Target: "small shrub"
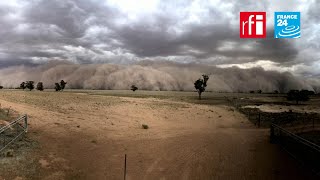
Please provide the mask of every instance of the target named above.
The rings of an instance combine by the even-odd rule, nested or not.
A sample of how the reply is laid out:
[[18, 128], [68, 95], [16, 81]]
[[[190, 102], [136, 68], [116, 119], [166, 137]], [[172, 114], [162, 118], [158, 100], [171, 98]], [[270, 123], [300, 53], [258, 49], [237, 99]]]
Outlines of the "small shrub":
[[10, 113], [10, 108], [0, 108], [0, 120], [9, 121], [10, 121], [12, 117], [11, 118], [12, 113]]
[[55, 83], [55, 89], [56, 91], [60, 91], [61, 89], [61, 87], [59, 83]]
[[150, 127], [148, 125], [144, 124], [142, 124], [142, 128], [144, 129], [148, 129]]
[[68, 83], [63, 80], [61, 80], [60, 83], [60, 87], [61, 89], [59, 90], [63, 91], [65, 87], [65, 85]]
[[20, 89], [24, 89], [22, 90], [26, 89], [26, 84], [27, 83], [23, 82], [20, 84]]
[[139, 88], [134, 85], [132, 85], [131, 88], [132, 92], [133, 91], [139, 90], [137, 89]]
[[25, 87], [31, 91], [34, 89], [34, 81], [26, 81], [25, 85], [26, 83], [26, 86]]
[[43, 83], [42, 82], [38, 82], [36, 89], [40, 91], [43, 91], [44, 90], [43, 85]]

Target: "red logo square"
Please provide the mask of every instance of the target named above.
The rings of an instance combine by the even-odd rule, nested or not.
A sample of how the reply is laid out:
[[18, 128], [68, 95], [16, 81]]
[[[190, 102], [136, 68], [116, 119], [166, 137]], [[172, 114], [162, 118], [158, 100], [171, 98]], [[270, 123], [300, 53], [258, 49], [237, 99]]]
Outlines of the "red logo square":
[[240, 12], [240, 38], [266, 38], [266, 12]]

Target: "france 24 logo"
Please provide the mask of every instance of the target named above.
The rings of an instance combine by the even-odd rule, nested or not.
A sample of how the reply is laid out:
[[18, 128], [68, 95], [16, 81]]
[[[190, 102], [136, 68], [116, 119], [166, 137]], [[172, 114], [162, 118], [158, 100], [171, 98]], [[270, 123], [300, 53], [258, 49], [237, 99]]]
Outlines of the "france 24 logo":
[[240, 38], [266, 38], [266, 12], [240, 12]]
[[300, 12], [275, 12], [274, 17], [274, 38], [300, 38], [301, 34], [300, 29]]

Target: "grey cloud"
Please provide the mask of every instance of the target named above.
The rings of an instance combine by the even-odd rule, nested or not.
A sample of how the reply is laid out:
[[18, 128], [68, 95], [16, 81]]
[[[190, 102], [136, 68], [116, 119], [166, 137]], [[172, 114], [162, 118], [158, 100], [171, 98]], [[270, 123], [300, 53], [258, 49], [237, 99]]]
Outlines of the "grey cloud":
[[30, 60], [31, 59], [23, 58], [18, 58], [20, 59], [13, 57], [9, 57], [9, 56], [5, 58], [0, 58], [0, 69], [7, 68], [7, 67], [23, 65], [31, 67], [37, 65]]
[[[123, 12], [118, 9], [98, 0], [67, 0], [63, 1], [55, 0], [35, 0], [28, 1], [27, 5], [18, 9], [0, 6], [0, 24], [6, 28], [0, 28], [0, 54], [1, 62], [0, 67], [6, 67], [19, 64], [26, 64], [30, 65], [42, 63], [48, 59], [64, 59], [81, 64], [100, 63], [133, 63], [138, 60], [149, 59], [157, 60], [162, 59], [168, 59], [172, 61], [201, 63], [208, 64], [233, 64], [257, 61], [263, 59], [279, 62], [282, 66], [290, 66], [300, 63], [309, 65], [320, 60], [316, 56], [318, 43], [316, 43], [317, 38], [305, 40], [303, 36], [300, 41], [280, 39], [273, 39], [272, 29], [269, 28], [267, 39], [239, 39], [238, 18], [240, 11], [266, 11], [271, 12], [277, 2], [257, 1], [222, 1], [215, 5], [205, 1], [201, 2], [201, 13], [196, 14], [200, 22], [186, 21], [193, 16], [191, 5], [193, 1], [159, 1], [159, 11], [139, 17], [135, 20], [129, 20], [127, 12]], [[319, 15], [317, 9], [319, 5], [315, 0], [306, 13], [310, 17], [308, 24], [316, 23]], [[315, 33], [315, 30], [305, 27], [304, 32]], [[19, 18], [14, 19], [8, 14], [21, 14]], [[43, 59], [43, 61], [35, 61], [34, 58]], [[309, 38], [311, 35], [302, 35]], [[294, 9], [294, 4], [289, 7]], [[301, 58], [308, 58], [302, 61]], [[231, 47], [224, 47], [230, 45]]]
[[318, 1], [310, 1], [313, 3], [311, 3], [309, 8], [310, 8], [308, 12], [308, 14], [307, 14], [309, 19], [305, 19], [310, 21], [313, 22], [314, 22], [318, 24], [319, 24], [320, 12], [319, 14], [320, 2]]
[[[196, 59], [204, 59], [217, 56], [229, 58], [229, 63], [240, 63], [254, 61], [262, 59], [270, 59], [276, 62], [283, 62], [294, 61], [298, 53], [298, 51], [289, 40], [273, 38], [273, 31], [268, 31], [268, 39], [247, 40], [239, 38], [238, 32], [232, 29], [231, 25], [221, 24], [209, 25], [205, 26], [201, 25], [193, 26], [189, 26], [186, 31], [181, 35], [176, 36], [167, 32], [167, 27], [163, 26], [157, 30], [149, 30], [147, 25], [142, 24], [136, 26], [124, 28], [118, 30], [119, 35], [122, 39], [124, 49], [128, 49], [133, 53], [141, 57], [164, 56], [192, 56]], [[237, 44], [232, 49], [221, 51], [219, 50], [224, 42], [231, 42]], [[252, 42], [254, 42], [251, 50], [246, 50], [240, 48], [242, 46]]]
[[83, 36], [86, 28], [88, 28], [84, 22], [87, 16], [87, 15], [83, 10], [79, 8], [75, 2], [71, 1], [66, 1], [52, 0], [50, 1], [42, 0], [36, 3], [31, 3], [27, 8], [24, 15], [28, 22], [32, 24], [56, 25], [61, 31], [62, 35], [72, 38], [78, 38]]
[[277, 39], [273, 38], [273, 29], [267, 32], [267, 37], [268, 38], [264, 39], [257, 40], [257, 45], [255, 51], [257, 56], [260, 56], [261, 58], [274, 60], [276, 62], [283, 62], [294, 61], [296, 57], [298, 54], [298, 50], [293, 44], [293, 42], [287, 39]]

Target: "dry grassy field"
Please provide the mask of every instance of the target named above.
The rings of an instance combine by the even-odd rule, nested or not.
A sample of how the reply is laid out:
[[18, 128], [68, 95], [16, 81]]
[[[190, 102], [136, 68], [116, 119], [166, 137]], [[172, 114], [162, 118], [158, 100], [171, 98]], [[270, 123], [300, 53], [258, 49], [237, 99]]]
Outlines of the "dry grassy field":
[[[242, 114], [229, 104], [228, 99], [250, 99], [255, 102], [282, 102], [284, 97], [280, 95], [273, 95], [229, 94], [205, 92], [203, 96], [203, 100], [199, 101], [195, 92], [109, 91], [69, 90], [62, 92], [44, 91], [44, 92], [13, 90], [0, 90], [0, 101], [2, 109], [10, 107], [18, 114], [29, 114], [29, 131], [18, 147], [13, 148], [13, 157], [0, 157], [0, 179], [123, 179], [124, 157], [127, 153], [127, 180], [178, 179], [312, 179], [310, 173], [302, 167], [277, 145], [269, 143], [269, 130], [265, 128], [257, 128]], [[311, 100], [310, 105], [298, 107], [314, 111], [318, 110]], [[268, 110], [273, 108], [278, 109], [281, 104], [262, 106]], [[142, 124], [148, 125], [149, 129], [143, 129]]]

